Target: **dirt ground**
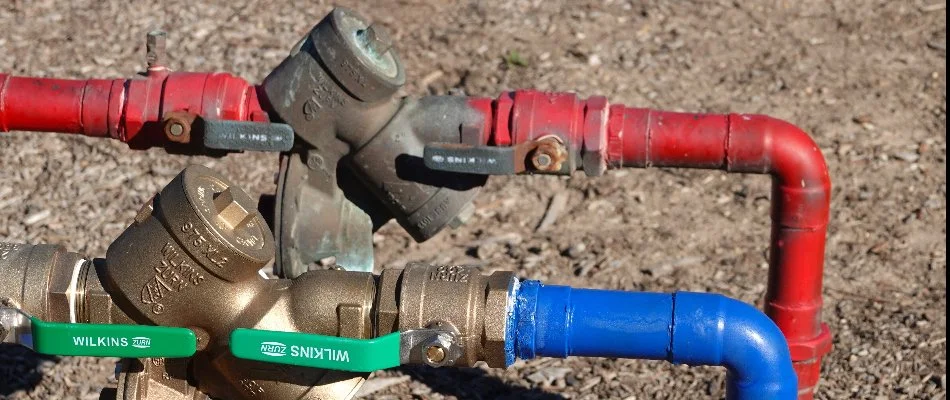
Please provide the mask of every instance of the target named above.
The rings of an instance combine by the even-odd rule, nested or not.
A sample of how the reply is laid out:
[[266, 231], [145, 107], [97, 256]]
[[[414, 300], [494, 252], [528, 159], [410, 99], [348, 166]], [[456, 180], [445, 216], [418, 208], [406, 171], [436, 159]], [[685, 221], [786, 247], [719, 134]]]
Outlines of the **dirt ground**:
[[[405, 64], [409, 94], [460, 94], [494, 96], [504, 90], [524, 87], [605, 95], [616, 103], [676, 110], [761, 113], [789, 120], [810, 132], [828, 159], [834, 188], [826, 254], [824, 319], [834, 332], [834, 351], [824, 360], [819, 399], [946, 399], [946, 3], [938, 0], [738, 1], [506, 1], [385, 0], [345, 3], [391, 29]], [[718, 292], [760, 305], [765, 286], [769, 222], [769, 178], [701, 170], [616, 170], [601, 178], [518, 177], [493, 179], [477, 201], [478, 213], [466, 226], [417, 245], [393, 223], [375, 235], [379, 268], [414, 261], [475, 264], [487, 269], [513, 269], [521, 276], [560, 284], [629, 290]], [[327, 1], [239, 0], [208, 2], [91, 0], [70, 2], [0, 0], [0, 71], [13, 74], [80, 78], [129, 76], [143, 67], [145, 32], [158, 27], [169, 31], [169, 54], [177, 70], [225, 70], [257, 83], [286, 55], [292, 45], [332, 7]], [[109, 242], [122, 231], [140, 205], [188, 163], [202, 163], [223, 172], [255, 194], [274, 190], [275, 155], [241, 154], [220, 159], [172, 157], [159, 150], [132, 152], [121, 143], [48, 134], [15, 133], [0, 135], [0, 241], [59, 244], [93, 256], [102, 256]], [[370, 383], [380, 388], [366, 398], [694, 399], [723, 397], [724, 370], [675, 367], [660, 362], [573, 358], [523, 361], [508, 370], [407, 368], [376, 373]], [[99, 388], [112, 383], [113, 359], [39, 358], [15, 347], [0, 347], [0, 398], [97, 398]], [[567, 207], [549, 231], [534, 232], [553, 196], [566, 196]], [[522, 67], [504, 60], [515, 52], [525, 61]]]

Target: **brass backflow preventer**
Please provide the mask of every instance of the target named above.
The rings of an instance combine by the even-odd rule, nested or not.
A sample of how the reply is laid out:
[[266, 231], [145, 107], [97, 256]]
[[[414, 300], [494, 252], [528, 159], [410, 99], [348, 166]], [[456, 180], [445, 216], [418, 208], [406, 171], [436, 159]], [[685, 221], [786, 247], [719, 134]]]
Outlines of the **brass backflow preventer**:
[[[0, 244], [0, 306], [19, 309], [39, 323], [62, 322], [77, 324], [131, 324], [186, 328], [194, 333], [196, 351], [192, 357], [125, 359], [120, 365], [118, 399], [190, 399], [208, 395], [215, 398], [314, 399], [351, 398], [367, 376], [374, 368], [317, 369], [293, 364], [242, 359], [234, 355], [235, 330], [263, 332], [299, 332], [321, 337], [370, 339], [401, 331], [395, 364], [416, 363], [437, 366], [470, 366], [480, 360], [497, 367], [505, 366], [505, 326], [511, 303], [508, 297], [517, 281], [511, 272], [497, 272], [487, 276], [470, 267], [411, 264], [404, 269], [386, 269], [379, 275], [335, 269], [309, 271], [294, 279], [265, 279], [258, 272], [271, 264], [276, 253], [273, 237], [251, 198], [239, 188], [204, 166], [189, 166], [141, 209], [130, 226], [111, 244], [104, 259], [89, 259], [54, 245]], [[292, 351], [315, 358], [315, 350], [283, 348], [289, 359]], [[342, 358], [344, 353], [325, 352], [324, 359]], [[357, 351], [349, 350], [346, 357], [356, 364]], [[15, 324], [6, 323], [3, 330], [16, 332]]]
[[116, 395], [119, 399], [350, 399], [371, 372], [404, 364], [422, 364], [435, 367], [472, 366], [480, 360], [495, 368], [511, 365], [516, 358], [585, 356], [658, 359], [694, 365], [719, 365], [728, 368], [727, 395], [729, 399], [792, 399], [797, 397], [797, 382], [787, 344], [777, 326], [753, 306], [715, 294], [680, 292], [672, 294], [579, 289], [518, 279], [510, 272], [483, 274], [474, 267], [411, 264], [402, 269], [385, 269], [379, 275], [336, 268], [308, 271], [292, 279], [268, 279], [259, 272], [273, 263], [276, 252], [273, 236], [249, 195], [223, 177], [202, 166], [189, 166], [139, 210], [133, 222], [109, 247], [105, 259], [90, 259], [52, 245], [0, 244], [0, 340], [25, 345], [42, 354], [121, 357]]

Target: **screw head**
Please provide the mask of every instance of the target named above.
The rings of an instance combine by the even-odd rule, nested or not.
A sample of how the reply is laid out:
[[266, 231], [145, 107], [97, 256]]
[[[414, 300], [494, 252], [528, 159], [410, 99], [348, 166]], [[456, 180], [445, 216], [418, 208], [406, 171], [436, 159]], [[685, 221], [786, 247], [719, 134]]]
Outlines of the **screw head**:
[[545, 153], [541, 153], [536, 156], [534, 160], [535, 166], [539, 168], [539, 169], [543, 169], [547, 167], [551, 164], [551, 156]]
[[169, 130], [170, 133], [175, 136], [180, 136], [183, 134], [184, 130], [184, 126], [181, 124], [176, 122], [170, 125]]
[[531, 163], [535, 170], [545, 172], [556, 172], [561, 170], [563, 162], [567, 159], [566, 149], [559, 142], [555, 142], [556, 139], [542, 138], [531, 154]]
[[440, 346], [436, 345], [430, 345], [426, 350], [426, 355], [427, 359], [430, 363], [439, 364], [443, 362], [446, 358], [446, 354], [445, 349]]

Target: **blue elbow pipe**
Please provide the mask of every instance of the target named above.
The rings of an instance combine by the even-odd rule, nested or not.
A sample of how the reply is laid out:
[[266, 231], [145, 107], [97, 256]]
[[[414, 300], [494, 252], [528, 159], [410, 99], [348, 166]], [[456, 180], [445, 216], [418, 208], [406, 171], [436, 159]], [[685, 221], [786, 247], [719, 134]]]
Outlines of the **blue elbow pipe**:
[[791, 399], [797, 399], [797, 377], [793, 369], [788, 346], [781, 332], [769, 318], [751, 305], [717, 294], [682, 292], [671, 294], [580, 289], [563, 286], [546, 286], [537, 281], [523, 281], [515, 290], [515, 302], [509, 315], [506, 346], [509, 365], [517, 358], [585, 356], [664, 360], [677, 364], [725, 366], [728, 370], [727, 400]]

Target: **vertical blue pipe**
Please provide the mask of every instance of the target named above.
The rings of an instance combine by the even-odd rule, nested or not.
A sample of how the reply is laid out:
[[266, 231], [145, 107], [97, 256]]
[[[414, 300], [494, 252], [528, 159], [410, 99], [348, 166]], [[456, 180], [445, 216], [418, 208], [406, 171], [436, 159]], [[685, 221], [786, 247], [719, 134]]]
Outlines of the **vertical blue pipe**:
[[750, 305], [716, 294], [681, 292], [670, 294], [581, 289], [559, 286], [545, 286], [537, 281], [523, 281], [518, 288], [508, 323], [509, 352], [508, 361], [513, 362], [515, 358], [586, 356], [665, 360], [676, 364], [725, 366], [728, 371], [727, 398], [735, 400], [768, 399], [797, 399], [797, 382], [786, 341], [775, 324], [762, 313]]

